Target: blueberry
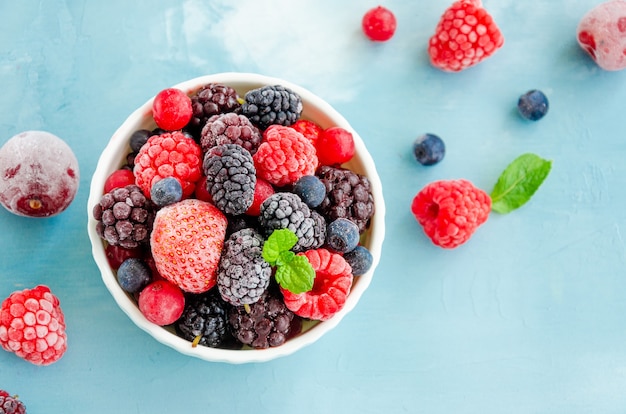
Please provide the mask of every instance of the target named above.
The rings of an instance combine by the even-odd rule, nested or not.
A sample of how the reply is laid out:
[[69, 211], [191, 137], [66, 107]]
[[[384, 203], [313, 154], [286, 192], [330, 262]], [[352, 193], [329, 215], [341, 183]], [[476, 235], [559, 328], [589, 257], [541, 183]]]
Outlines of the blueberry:
[[148, 285], [152, 278], [150, 268], [143, 260], [136, 258], [127, 258], [120, 266], [117, 272], [117, 279], [121, 288], [127, 292], [132, 293], [136, 293], [142, 290], [144, 287]]
[[520, 96], [518, 103], [518, 111], [523, 118], [533, 121], [536, 121], [544, 117], [548, 111], [549, 107], [549, 103], [547, 98], [544, 93], [538, 90], [531, 90]]
[[327, 227], [326, 244], [332, 249], [338, 252], [346, 253], [354, 249], [358, 244], [360, 235], [358, 226], [350, 220], [343, 218], [338, 218], [331, 222]]
[[441, 161], [445, 155], [445, 145], [442, 139], [436, 135], [427, 133], [417, 138], [413, 144], [413, 153], [416, 160], [421, 164], [427, 166], [433, 165]]
[[299, 196], [306, 205], [311, 208], [319, 207], [326, 195], [326, 190], [324, 185], [318, 177], [313, 175], [308, 175], [300, 178], [295, 184], [292, 192]]
[[178, 179], [171, 177], [167, 177], [155, 182], [151, 189], [151, 199], [157, 206], [161, 207], [172, 204], [181, 200], [183, 193], [182, 187]]
[[141, 129], [134, 132], [130, 137], [129, 144], [132, 150], [136, 152], [140, 150], [143, 145], [147, 142], [148, 138], [152, 135], [151, 131], [145, 129]]
[[368, 271], [371, 267], [373, 263], [373, 257], [369, 250], [365, 246], [359, 245], [349, 252], [344, 254], [344, 259], [350, 264], [354, 276], [362, 275]]

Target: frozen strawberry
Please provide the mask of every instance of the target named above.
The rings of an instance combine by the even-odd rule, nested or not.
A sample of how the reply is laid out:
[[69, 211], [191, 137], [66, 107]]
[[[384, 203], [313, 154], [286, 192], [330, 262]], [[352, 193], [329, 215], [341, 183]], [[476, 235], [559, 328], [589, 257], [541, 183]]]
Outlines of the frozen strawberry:
[[626, 2], [622, 0], [610, 0], [596, 6], [583, 16], [577, 28], [577, 39], [579, 44], [602, 69], [613, 71], [620, 70], [626, 68], [626, 56], [624, 52], [626, 49]]
[[213, 287], [216, 283], [216, 274], [226, 233], [227, 220], [224, 214], [211, 203], [195, 199], [187, 199], [162, 208], [156, 214], [150, 239], [153, 258], [157, 269], [160, 275], [177, 285], [184, 291], [192, 293], [202, 293]]

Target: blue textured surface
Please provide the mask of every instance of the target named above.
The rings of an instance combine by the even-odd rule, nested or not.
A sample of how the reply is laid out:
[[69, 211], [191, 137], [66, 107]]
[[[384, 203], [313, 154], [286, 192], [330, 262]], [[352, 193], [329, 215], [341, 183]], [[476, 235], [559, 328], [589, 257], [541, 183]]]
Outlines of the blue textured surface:
[[[40, 220], [21, 218], [0, 210], [0, 297], [39, 283], [48, 284], [61, 300], [68, 324], [69, 350], [58, 363], [40, 368], [0, 351], [0, 388], [19, 394], [31, 413], [297, 412], [304, 413], [626, 413], [626, 248], [622, 234], [626, 221], [624, 113], [626, 73], [601, 71], [575, 44], [577, 22], [598, 0], [483, 1], [504, 32], [505, 44], [492, 58], [460, 74], [446, 74], [429, 66], [425, 45], [448, 1], [385, 1], [398, 17], [398, 32], [385, 45], [368, 42], [360, 31], [360, 16], [376, 3], [331, 0], [283, 1], [91, 1], [29, 1], [0, 3], [0, 125], [1, 143], [22, 130], [43, 129], [59, 135], [74, 149], [81, 166], [81, 188], [72, 206], [58, 217]], [[379, 268], [357, 308], [323, 339], [293, 355], [264, 364], [234, 365], [208, 363], [178, 354], [144, 334], [115, 306], [91, 258], [86, 229], [86, 203], [91, 174], [108, 139], [129, 113], [163, 88], [200, 75], [225, 71], [259, 72], [301, 84], [334, 105], [357, 129], [377, 162], [387, 203], [387, 235]], [[531, 202], [507, 216], [492, 215], [467, 244], [450, 252], [431, 245], [409, 212], [410, 200], [423, 185], [436, 179], [467, 178], [488, 192], [507, 163], [526, 151], [554, 160], [552, 173]], [[446, 141], [446, 158], [434, 167], [422, 167], [412, 158], [412, 140], [426, 132], [436, 133]], [[516, 105], [519, 95], [535, 87], [547, 93], [551, 106], [547, 117], [533, 124], [518, 117]]]

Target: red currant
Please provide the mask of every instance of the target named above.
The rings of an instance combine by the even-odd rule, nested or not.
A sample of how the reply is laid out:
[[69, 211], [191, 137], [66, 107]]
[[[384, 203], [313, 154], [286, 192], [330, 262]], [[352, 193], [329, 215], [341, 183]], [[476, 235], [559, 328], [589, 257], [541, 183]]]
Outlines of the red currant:
[[350, 160], [355, 155], [355, 146], [352, 134], [348, 131], [340, 127], [332, 127], [325, 130], [319, 137], [316, 144], [316, 148], [319, 164], [329, 166], [342, 164]]
[[252, 205], [248, 209], [245, 213], [251, 216], [259, 216], [261, 204], [271, 195], [275, 193], [273, 186], [267, 181], [263, 179], [257, 177], [255, 188], [254, 196]]
[[378, 6], [367, 11], [362, 20], [362, 28], [364, 33], [370, 40], [383, 42], [389, 40], [394, 34], [397, 26], [397, 22], [394, 14], [388, 9], [382, 6]]
[[167, 88], [157, 94], [153, 102], [153, 117], [158, 127], [168, 131], [174, 131], [179, 130], [186, 126], [192, 118], [193, 112], [191, 100], [183, 91], [175, 88]]
[[104, 192], [107, 193], [112, 190], [116, 188], [120, 188], [135, 183], [135, 177], [132, 171], [128, 169], [119, 169], [110, 174], [106, 180], [104, 186]]

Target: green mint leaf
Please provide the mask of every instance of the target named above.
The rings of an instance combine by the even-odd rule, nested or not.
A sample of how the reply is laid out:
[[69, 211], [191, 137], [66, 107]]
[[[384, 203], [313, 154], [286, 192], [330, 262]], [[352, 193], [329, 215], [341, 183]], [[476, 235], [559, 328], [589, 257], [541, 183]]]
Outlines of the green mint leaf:
[[284, 251], [280, 253], [278, 258], [276, 262], [276, 266], [282, 266], [287, 265], [292, 261], [295, 256], [295, 253], [291, 251]]
[[264, 243], [262, 255], [264, 260], [272, 266], [276, 265], [282, 252], [288, 251], [297, 243], [298, 239], [294, 232], [288, 229], [279, 229], [272, 232], [272, 233]]
[[548, 175], [551, 169], [552, 161], [546, 160], [532, 153], [526, 153], [515, 159], [512, 163], [508, 165], [499, 178], [491, 194], [492, 204], [492, 211], [503, 214], [508, 213], [520, 207], [526, 203], [538, 189]]
[[286, 289], [295, 294], [303, 293], [311, 290], [312, 289], [315, 276], [315, 271], [306, 257], [301, 255], [294, 255], [292, 259], [286, 264], [278, 267], [275, 274], [275, 278], [282, 288]]

